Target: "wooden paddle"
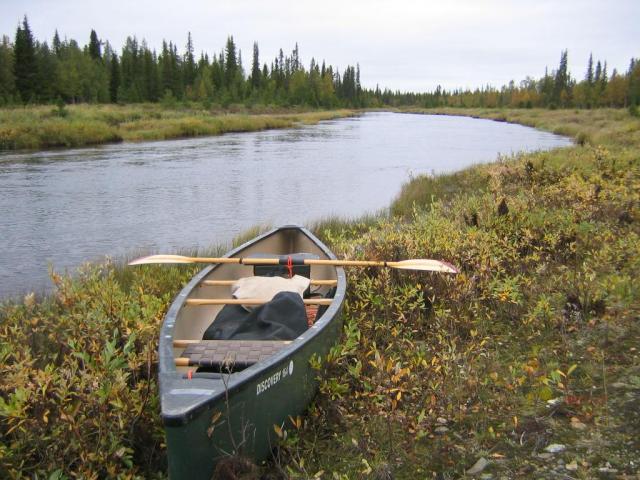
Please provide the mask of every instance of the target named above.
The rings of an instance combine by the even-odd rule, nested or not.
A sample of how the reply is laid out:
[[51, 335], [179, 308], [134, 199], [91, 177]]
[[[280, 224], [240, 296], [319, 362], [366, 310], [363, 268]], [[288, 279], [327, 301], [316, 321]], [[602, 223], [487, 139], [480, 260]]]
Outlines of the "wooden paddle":
[[[347, 266], [372, 267], [387, 267], [399, 269], [440, 272], [447, 273], [458, 273], [457, 269], [448, 263], [441, 261], [430, 259], [413, 259], [398, 261], [372, 261], [338, 260], [304, 259], [302, 264], [310, 265]], [[280, 265], [282, 261], [278, 258], [229, 258], [189, 257], [177, 255], [151, 255], [131, 261], [128, 265], [159, 264], [185, 264], [196, 263], [223, 264], [264, 265]]]

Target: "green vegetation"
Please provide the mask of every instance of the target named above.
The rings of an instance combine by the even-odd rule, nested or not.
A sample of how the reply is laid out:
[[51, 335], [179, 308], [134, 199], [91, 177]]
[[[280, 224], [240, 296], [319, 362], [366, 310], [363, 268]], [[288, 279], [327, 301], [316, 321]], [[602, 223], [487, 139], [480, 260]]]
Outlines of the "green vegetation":
[[137, 272], [134, 278], [122, 278], [123, 272], [109, 265], [88, 267], [73, 280], [52, 275], [57, 290], [55, 296], [37, 301], [32, 294], [20, 305], [5, 305], [0, 316], [0, 428], [2, 435], [0, 446], [0, 476], [4, 478], [43, 476], [50, 478], [66, 478], [71, 475], [87, 478], [113, 478], [122, 473], [129, 472], [145, 475], [163, 470], [162, 432], [154, 411], [158, 404], [154, 362], [158, 327], [172, 295], [188, 277], [188, 272], [175, 270]]
[[[529, 476], [587, 478], [614, 473], [636, 475], [640, 428], [636, 411], [640, 387], [640, 326], [638, 322], [640, 291], [635, 280], [640, 272], [640, 193], [640, 121], [624, 111], [473, 111], [464, 114], [524, 122], [567, 133], [588, 135], [590, 141], [574, 147], [517, 156], [442, 177], [417, 177], [407, 184], [392, 207], [394, 215], [376, 222], [348, 222], [316, 227], [321, 235], [340, 253], [351, 258], [444, 258], [463, 269], [459, 276], [420, 275], [387, 271], [350, 271], [345, 336], [321, 368], [322, 392], [301, 427], [292, 424], [280, 455], [280, 464], [290, 477], [307, 478], [324, 471], [323, 478], [459, 478], [482, 457], [490, 463], [482, 472], [512, 478]], [[544, 449], [553, 443], [565, 446], [561, 453], [551, 454]]]
[[[437, 115], [460, 115], [520, 124], [571, 137], [579, 146], [592, 146], [605, 145], [609, 147], [635, 149], [640, 143], [640, 130], [638, 120], [624, 110], [618, 109], [578, 110], [534, 110], [520, 109], [515, 110], [495, 109], [412, 109], [397, 110], [401, 112]], [[489, 173], [494, 167], [485, 165], [468, 169], [448, 175], [435, 177], [423, 175], [406, 184], [402, 192], [391, 206], [392, 214], [407, 215], [413, 211], [414, 204], [427, 205], [433, 199], [446, 199], [460, 193], [481, 190], [488, 186]], [[553, 162], [554, 168], [567, 167], [587, 168], [588, 162], [585, 166], [580, 159], [576, 161], [574, 156], [563, 151], [558, 157], [547, 158], [546, 163]], [[568, 162], [569, 157], [574, 161]]]
[[286, 113], [263, 113], [259, 110], [253, 110], [251, 115], [247, 111], [240, 113], [214, 113], [196, 108], [168, 108], [155, 104], [141, 104], [128, 106], [106, 105], [74, 105], [66, 106], [62, 103], [55, 108], [41, 106], [0, 109], [0, 150], [35, 149], [54, 147], [71, 147], [112, 142], [157, 140], [221, 134], [229, 132], [241, 132], [293, 127], [299, 124], [312, 124], [322, 121], [356, 114], [347, 110], [323, 111], [300, 113], [290, 110]]
[[[587, 478], [637, 474], [640, 431], [637, 408], [640, 391], [640, 290], [637, 280], [640, 269], [640, 120], [624, 111], [475, 111], [461, 113], [524, 122], [586, 138], [582, 145], [546, 152], [521, 155], [442, 177], [412, 179], [394, 204], [393, 215], [349, 221], [327, 220], [313, 228], [340, 255], [350, 258], [442, 258], [460, 266], [462, 273], [452, 276], [373, 269], [350, 271], [343, 340], [318, 367], [322, 387], [307, 416], [289, 425], [276, 457], [262, 472], [296, 478], [460, 478], [480, 457], [490, 462], [482, 472], [510, 478], [527, 476]], [[75, 278], [52, 275], [57, 290], [51, 297], [4, 303], [0, 309], [0, 477], [162, 477], [165, 458], [154, 371], [158, 326], [171, 299], [196, 269], [192, 267], [149, 266], [132, 270], [112, 263], [84, 266]], [[551, 443], [565, 446], [559, 454], [544, 452]]]

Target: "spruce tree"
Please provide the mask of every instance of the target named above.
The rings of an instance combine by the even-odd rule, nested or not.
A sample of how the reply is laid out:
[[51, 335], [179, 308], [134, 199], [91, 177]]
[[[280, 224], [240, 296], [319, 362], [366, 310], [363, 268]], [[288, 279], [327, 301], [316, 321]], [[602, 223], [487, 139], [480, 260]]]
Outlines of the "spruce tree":
[[118, 93], [120, 86], [120, 68], [118, 59], [117, 55], [113, 52], [111, 59], [111, 67], [110, 74], [109, 89], [110, 99], [112, 103], [117, 103], [118, 99]]
[[276, 59], [276, 83], [278, 89], [284, 87], [285, 78], [284, 65], [284, 56], [282, 48], [279, 51], [278, 57]]
[[171, 42], [167, 45], [166, 41], [163, 41], [163, 45], [162, 52], [159, 59], [159, 64], [161, 83], [161, 95], [166, 96], [169, 94], [176, 98], [181, 98], [183, 93], [182, 73], [179, 62], [179, 57], [177, 51], [177, 47]]
[[601, 79], [602, 70], [602, 66], [600, 61], [598, 61], [596, 66], [594, 79], [594, 83], [599, 83]]
[[594, 81], [593, 59], [593, 56], [594, 55], [590, 54], [587, 71], [585, 79], [589, 85], [593, 85]]
[[193, 53], [194, 49], [191, 34], [192, 33], [188, 32], [188, 37], [186, 49], [183, 62], [184, 62], [184, 84], [186, 87], [190, 87], [194, 85], [196, 74], [196, 67]]
[[94, 60], [101, 60], [102, 56], [101, 55], [101, 45], [95, 30], [92, 29], [90, 34], [89, 53], [90, 57]]
[[59, 57], [61, 53], [61, 43], [57, 29], [56, 28], [54, 35], [52, 43], [53, 51], [55, 55]]
[[261, 75], [259, 59], [259, 50], [257, 42], [254, 42], [253, 47], [252, 69], [251, 72], [251, 83], [252, 87], [256, 90], [260, 88], [261, 80]]
[[236, 47], [232, 36], [229, 36], [226, 44], [225, 51], [226, 55], [225, 60], [225, 87], [230, 88], [235, 81], [236, 76], [238, 67], [237, 58]]
[[172, 90], [174, 96], [179, 99], [183, 97], [184, 91], [183, 71], [182, 60], [178, 53], [177, 49], [177, 45], [174, 45], [170, 42], [171, 55], [170, 56], [171, 60], [172, 78], [173, 81]]
[[599, 85], [598, 84], [599, 91], [600, 89], [600, 94], [603, 94], [606, 88], [608, 81], [607, 66], [607, 62], [605, 61], [603, 65], [602, 72]]
[[296, 42], [294, 50], [292, 51], [291, 66], [291, 73], [295, 72], [301, 68], [301, 62], [299, 56], [299, 50], [297, 42]]
[[153, 102], [158, 101], [160, 97], [159, 84], [159, 78], [156, 54], [148, 48], [145, 42], [143, 42], [141, 51], [142, 63], [142, 70], [143, 100]]
[[142, 70], [141, 51], [136, 37], [127, 37], [122, 52], [120, 59], [120, 87], [117, 94], [118, 101], [133, 102], [139, 102], [143, 100], [144, 92], [144, 88], [142, 76]]
[[36, 100], [37, 65], [35, 55], [35, 46], [33, 37], [28, 22], [26, 15], [22, 24], [22, 28], [18, 27], [14, 44], [14, 57], [15, 61], [14, 66], [15, 84], [23, 102]]
[[555, 77], [552, 100], [555, 106], [560, 106], [563, 101], [563, 92], [567, 93], [569, 84], [568, 65], [568, 51], [564, 50], [561, 54], [561, 58], [558, 70], [556, 73]]

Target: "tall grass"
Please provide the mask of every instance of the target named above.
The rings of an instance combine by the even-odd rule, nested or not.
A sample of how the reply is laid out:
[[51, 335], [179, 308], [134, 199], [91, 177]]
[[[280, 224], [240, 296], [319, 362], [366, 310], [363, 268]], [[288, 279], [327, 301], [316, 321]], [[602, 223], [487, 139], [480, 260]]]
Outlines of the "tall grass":
[[[441, 115], [460, 115], [521, 124], [571, 137], [578, 146], [589, 147], [596, 145], [609, 146], [617, 148], [637, 148], [640, 143], [640, 122], [625, 110], [615, 109], [583, 110], [550, 110], [522, 109], [514, 110], [492, 109], [450, 109], [406, 109], [401, 112]], [[446, 200], [460, 193], [483, 190], [489, 184], [492, 166], [479, 165], [454, 173], [435, 176], [421, 175], [406, 182], [391, 207], [391, 213], [398, 215], [410, 215], [415, 205], [427, 205], [434, 201]], [[542, 156], [547, 165], [552, 165], [556, 168], [571, 171], [575, 168], [589, 168], [594, 164], [583, 161], [580, 148], [568, 153], [563, 149], [557, 149]], [[531, 162], [535, 155], [517, 155], [516, 162]]]
[[135, 141], [158, 140], [222, 134], [230, 132], [241, 132], [294, 127], [300, 124], [313, 124], [320, 121], [354, 115], [354, 112], [346, 110], [260, 114], [215, 112], [194, 108], [179, 108], [167, 109], [154, 104], [124, 106], [104, 105], [77, 105], [56, 109], [44, 106], [0, 109], [0, 150], [37, 149], [56, 147], [69, 147], [123, 141]]
[[521, 109], [465, 109], [448, 108], [444, 109], [402, 109], [406, 112], [442, 115], [459, 115], [520, 124], [537, 128], [557, 134], [569, 136], [575, 139], [578, 144], [603, 145], [637, 146], [640, 142], [640, 130], [638, 119], [630, 114], [628, 110], [623, 109], [567, 110]]

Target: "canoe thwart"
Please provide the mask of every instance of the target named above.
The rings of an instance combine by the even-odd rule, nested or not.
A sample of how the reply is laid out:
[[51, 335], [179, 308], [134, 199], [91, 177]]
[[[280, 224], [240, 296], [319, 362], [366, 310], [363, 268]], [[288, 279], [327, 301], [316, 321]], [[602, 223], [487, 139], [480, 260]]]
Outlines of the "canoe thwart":
[[[186, 305], [194, 306], [217, 305], [260, 305], [268, 302], [271, 300], [259, 299], [236, 299], [232, 298], [230, 299], [187, 299], [185, 302]], [[313, 299], [304, 299], [303, 301], [305, 305], [330, 305], [333, 299], [329, 298], [315, 298]]]
[[185, 366], [204, 367], [218, 369], [239, 369], [246, 368], [273, 355], [291, 343], [290, 341], [258, 340], [203, 340], [196, 343], [191, 343], [187, 345], [181, 356], [175, 359], [176, 366]]
[[[232, 345], [238, 345], [244, 342], [249, 342], [246, 340], [213, 340], [191, 339], [173, 339], [173, 348], [186, 348], [190, 345], [199, 344], [209, 344], [216, 345], [222, 342], [234, 343]], [[285, 340], [283, 341], [277, 341], [286, 345], [292, 342], [289, 340]], [[265, 340], [251, 340], [250, 342], [269, 342], [271, 341]]]
[[[204, 280], [199, 286], [230, 286], [234, 284], [238, 280]], [[337, 280], [311, 280], [310, 285], [315, 286], [333, 286], [337, 285]]]

